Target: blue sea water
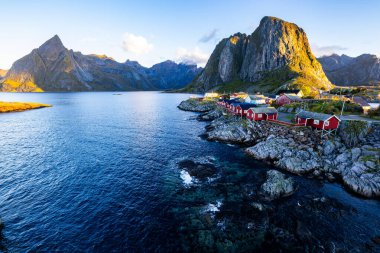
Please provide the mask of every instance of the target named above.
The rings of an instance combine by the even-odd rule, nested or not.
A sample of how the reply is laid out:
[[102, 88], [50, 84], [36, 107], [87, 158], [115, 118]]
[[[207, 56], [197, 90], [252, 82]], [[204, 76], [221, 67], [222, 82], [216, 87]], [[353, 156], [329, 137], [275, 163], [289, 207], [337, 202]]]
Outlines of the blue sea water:
[[[177, 231], [181, 217], [176, 216], [171, 210], [183, 206], [182, 199], [175, 197], [176, 189], [184, 187], [179, 170], [173, 164], [180, 158], [213, 157], [223, 163], [247, 174], [252, 181], [262, 181], [263, 173], [271, 167], [246, 157], [240, 148], [208, 142], [200, 137], [206, 124], [192, 119], [196, 114], [179, 110], [175, 107], [190, 95], [182, 94], [166, 94], [155, 92], [123, 92], [118, 95], [108, 92], [88, 93], [50, 93], [38, 94], [0, 93], [0, 101], [26, 101], [52, 104], [54, 107], [22, 112], [0, 114], [0, 217], [4, 224], [2, 243], [4, 252], [150, 252], [181, 251], [181, 246], [178, 242]], [[323, 195], [334, 198], [356, 209], [357, 214], [350, 218], [351, 223], [342, 227], [342, 233], [348, 233], [347, 238], [355, 237], [355, 233], [360, 230], [359, 240], [364, 243], [380, 233], [380, 203], [376, 200], [364, 200], [350, 194], [337, 184], [322, 183], [318, 181], [296, 177], [302, 188], [294, 197], [306, 193]]]

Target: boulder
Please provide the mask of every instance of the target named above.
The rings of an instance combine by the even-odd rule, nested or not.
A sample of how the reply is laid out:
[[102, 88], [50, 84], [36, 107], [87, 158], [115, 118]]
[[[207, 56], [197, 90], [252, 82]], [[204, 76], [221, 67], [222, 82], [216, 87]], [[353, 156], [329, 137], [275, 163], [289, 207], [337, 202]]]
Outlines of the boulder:
[[292, 195], [295, 191], [294, 183], [292, 178], [286, 178], [285, 175], [278, 171], [274, 170], [269, 170], [267, 173], [267, 179], [265, 183], [261, 186], [261, 192], [265, 197], [267, 199], [272, 200]]
[[329, 140], [328, 140], [324, 142], [323, 145], [323, 154], [327, 156], [327, 155], [331, 155], [334, 151], [335, 150], [335, 146], [333, 142]]
[[361, 149], [359, 148], [353, 148], [352, 150], [351, 148], [351, 153], [352, 161], [354, 162], [358, 160], [358, 159], [361, 154]]

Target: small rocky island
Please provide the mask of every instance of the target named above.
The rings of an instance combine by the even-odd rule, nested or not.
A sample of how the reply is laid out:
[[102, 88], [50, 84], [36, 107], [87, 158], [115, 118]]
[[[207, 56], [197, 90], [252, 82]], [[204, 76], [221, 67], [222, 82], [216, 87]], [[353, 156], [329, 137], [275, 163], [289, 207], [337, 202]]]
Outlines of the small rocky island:
[[222, 108], [217, 107], [214, 102], [191, 99], [181, 102], [178, 108], [187, 111], [202, 112], [197, 119], [201, 121], [211, 121], [206, 127], [207, 140], [240, 145], [245, 148], [245, 152], [256, 159], [266, 161], [283, 170], [303, 176], [341, 182], [351, 191], [364, 197], [373, 198], [380, 198], [380, 169], [379, 165], [380, 153], [380, 124], [366, 121], [342, 121], [337, 136], [322, 137], [318, 131], [305, 127], [289, 127], [265, 121], [250, 121], [239, 117], [224, 113]]
[[28, 102], [6, 102], [0, 101], [0, 113], [11, 112], [17, 112], [35, 109], [43, 108], [47, 107], [51, 107], [51, 105], [47, 104], [38, 103]]

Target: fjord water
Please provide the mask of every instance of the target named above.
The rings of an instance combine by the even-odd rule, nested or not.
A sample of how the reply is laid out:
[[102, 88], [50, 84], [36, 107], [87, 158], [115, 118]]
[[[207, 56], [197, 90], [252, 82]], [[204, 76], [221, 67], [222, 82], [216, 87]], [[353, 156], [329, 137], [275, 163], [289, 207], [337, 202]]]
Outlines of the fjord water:
[[[242, 183], [258, 184], [265, 180], [265, 171], [271, 167], [246, 157], [239, 148], [218, 143], [211, 143], [199, 137], [204, 131], [205, 124], [192, 119], [195, 113], [179, 111], [176, 106], [190, 95], [182, 94], [164, 94], [156, 92], [123, 92], [118, 95], [111, 92], [96, 92], [92, 93], [74, 93], [14, 94], [0, 93], [0, 100], [13, 101], [31, 101], [52, 104], [54, 107], [16, 113], [0, 114], [0, 217], [5, 225], [1, 245], [11, 252], [87, 252], [180, 251], [182, 247], [177, 231], [186, 215], [185, 209], [197, 201], [177, 197], [178, 190], [185, 190], [180, 171], [173, 165], [182, 158], [212, 157], [225, 167], [233, 170], [233, 175], [245, 175], [240, 179]], [[330, 228], [339, 228], [335, 240], [348, 239], [357, 244], [370, 242], [370, 238], [380, 234], [380, 203], [376, 200], [364, 200], [347, 193], [338, 185], [294, 176], [299, 186], [297, 193], [286, 203], [296, 203], [306, 194], [333, 198], [356, 211], [335, 224], [325, 224], [319, 229], [321, 234], [326, 230], [326, 237]], [[280, 209], [284, 216], [289, 209]], [[201, 206], [208, 203], [196, 203]]]

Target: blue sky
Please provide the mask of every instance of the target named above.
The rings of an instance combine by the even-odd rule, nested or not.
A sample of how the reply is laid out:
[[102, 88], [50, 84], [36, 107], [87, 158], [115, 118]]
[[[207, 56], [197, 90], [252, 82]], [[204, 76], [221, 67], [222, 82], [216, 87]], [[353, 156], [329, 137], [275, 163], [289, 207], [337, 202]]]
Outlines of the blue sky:
[[0, 0], [1, 11], [0, 54], [0, 68], [8, 69], [14, 61], [25, 55], [51, 37], [58, 34], [67, 48], [87, 54], [105, 54], [121, 62], [127, 59], [136, 60], [147, 66], [169, 59], [177, 61], [193, 61], [203, 66], [219, 40], [237, 32], [252, 33], [263, 16], [275, 16], [297, 24], [306, 31], [314, 53], [318, 56], [334, 52], [340, 54], [344, 53], [353, 56], [368, 53], [380, 55], [380, 1], [372, 0], [306, 0], [264, 0], [259, 1], [239, 0], [222, 1], [212, 0], [165, 1], [151, 0], [119, 1], [115, 0], [99, 1], [95, 0], [59, 1], [14, 0], [12, 1]]

